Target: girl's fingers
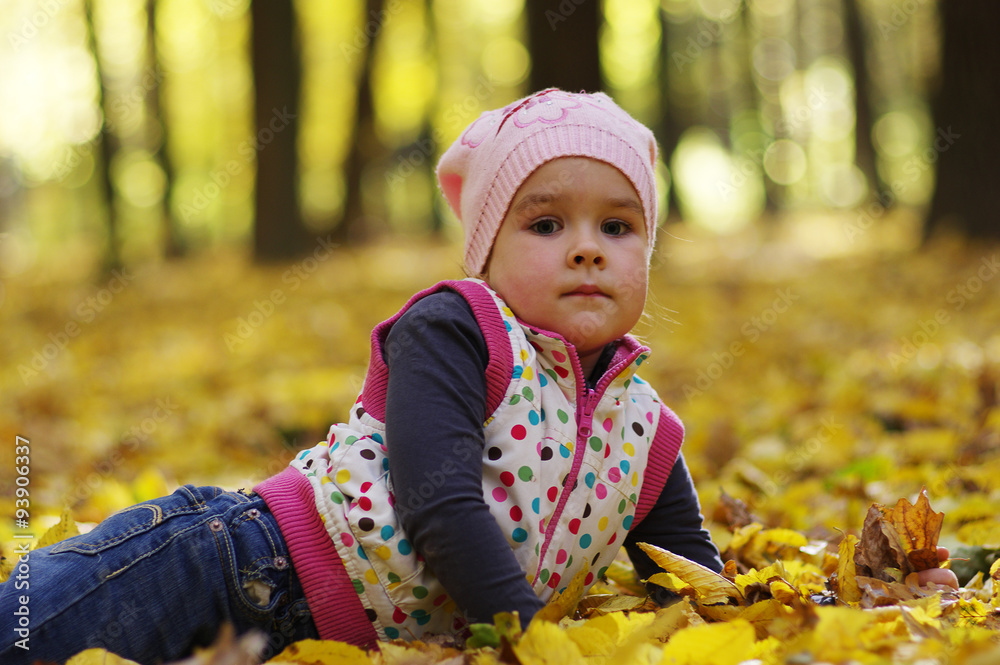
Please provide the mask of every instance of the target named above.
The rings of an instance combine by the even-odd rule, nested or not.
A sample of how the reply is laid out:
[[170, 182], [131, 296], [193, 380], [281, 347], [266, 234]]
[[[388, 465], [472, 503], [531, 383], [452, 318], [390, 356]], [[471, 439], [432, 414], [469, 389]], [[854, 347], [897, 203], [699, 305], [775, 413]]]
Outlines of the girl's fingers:
[[959, 588], [959, 584], [954, 572], [948, 569], [934, 568], [917, 572], [919, 583], [922, 587], [931, 583], [945, 586], [949, 586], [957, 590]]

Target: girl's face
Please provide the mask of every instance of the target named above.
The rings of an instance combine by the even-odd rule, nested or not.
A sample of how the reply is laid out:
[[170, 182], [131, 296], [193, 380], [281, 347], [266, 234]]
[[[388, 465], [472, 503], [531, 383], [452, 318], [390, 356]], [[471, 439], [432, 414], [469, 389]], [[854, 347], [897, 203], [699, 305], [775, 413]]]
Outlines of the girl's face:
[[641, 200], [628, 179], [617, 169], [603, 162], [583, 157], [563, 157], [543, 164], [524, 181], [515, 195], [498, 232], [486, 271], [486, 280], [523, 322], [561, 335], [576, 347], [586, 376], [591, 372], [605, 345], [627, 333], [640, 318], [644, 306], [648, 277], [647, 254], [648, 243]]

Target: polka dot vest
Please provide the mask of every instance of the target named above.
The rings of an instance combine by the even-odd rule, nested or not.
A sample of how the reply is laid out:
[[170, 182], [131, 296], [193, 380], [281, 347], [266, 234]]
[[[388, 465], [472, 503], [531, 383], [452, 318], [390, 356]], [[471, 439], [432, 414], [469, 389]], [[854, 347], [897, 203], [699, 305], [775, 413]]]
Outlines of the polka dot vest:
[[[481, 281], [469, 280], [444, 284], [463, 295], [476, 312], [492, 355], [504, 348], [503, 375], [487, 371], [494, 408], [484, 426], [483, 495], [534, 590], [543, 601], [564, 588], [580, 573], [588, 586], [603, 575], [633, 525], [647, 461], [661, 420], [668, 420], [672, 432], [682, 432], [674, 414], [662, 406], [654, 390], [634, 374], [649, 352], [631, 337], [623, 338], [608, 370], [593, 390], [586, 388], [574, 350], [560, 336], [533, 329], [518, 320], [504, 302]], [[419, 297], [435, 290], [431, 289], [415, 297], [401, 312], [373, 332], [372, 366], [349, 421], [332, 426], [326, 441], [300, 454], [291, 464], [307, 477], [315, 492], [318, 512], [380, 639], [416, 639], [424, 633], [456, 632], [466, 625], [461, 612], [412, 546], [397, 517], [385, 443], [383, 370], [379, 345], [386, 328]], [[671, 468], [680, 444], [680, 435], [669, 437], [666, 468]], [[498, 325], [484, 326], [484, 309]]]

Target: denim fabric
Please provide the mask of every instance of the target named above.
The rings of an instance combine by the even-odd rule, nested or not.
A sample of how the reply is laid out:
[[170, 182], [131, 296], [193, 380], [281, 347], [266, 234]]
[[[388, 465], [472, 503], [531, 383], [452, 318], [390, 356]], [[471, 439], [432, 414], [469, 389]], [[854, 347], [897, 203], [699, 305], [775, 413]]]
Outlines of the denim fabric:
[[[16, 574], [0, 587], [0, 664], [15, 665], [39, 660], [61, 662], [86, 648], [100, 647], [144, 665], [181, 659], [195, 647], [211, 644], [223, 623], [231, 623], [239, 634], [256, 628], [268, 636], [265, 660], [296, 640], [318, 637], [301, 587], [276, 522], [261, 497], [212, 487], [187, 486], [166, 497], [144, 502], [111, 516], [90, 532], [30, 553], [26, 561], [28, 589], [15, 590]], [[28, 596], [29, 651], [15, 646], [20, 596]]]

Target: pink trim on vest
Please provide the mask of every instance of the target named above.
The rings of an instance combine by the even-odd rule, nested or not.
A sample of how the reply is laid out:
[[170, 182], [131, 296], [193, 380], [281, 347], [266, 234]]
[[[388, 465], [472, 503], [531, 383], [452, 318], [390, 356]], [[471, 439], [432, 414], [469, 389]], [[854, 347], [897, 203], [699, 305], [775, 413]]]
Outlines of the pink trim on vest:
[[642, 487], [637, 505], [632, 528], [643, 520], [657, 502], [678, 457], [684, 434], [684, 428], [678, 417], [667, 407], [661, 404], [661, 413], [657, 429], [650, 450], [646, 468], [643, 475]]
[[275, 517], [288, 547], [295, 571], [303, 587], [313, 620], [322, 639], [341, 641], [365, 648], [373, 647], [378, 642], [378, 636], [367, 616], [366, 612], [316, 508], [315, 493], [307, 478], [292, 466], [257, 485], [253, 490], [262, 496]]
[[492, 297], [484, 286], [476, 282], [447, 280], [439, 283], [414, 295], [397, 314], [375, 327], [371, 337], [372, 351], [362, 395], [362, 407], [379, 422], [385, 422], [385, 401], [387, 392], [388, 368], [384, 361], [382, 350], [392, 325], [417, 301], [429, 295], [445, 290], [451, 290], [462, 296], [469, 304], [487, 343], [489, 355], [489, 363], [486, 369], [487, 403], [484, 421], [499, 408], [512, 377], [513, 359], [506, 326]]

